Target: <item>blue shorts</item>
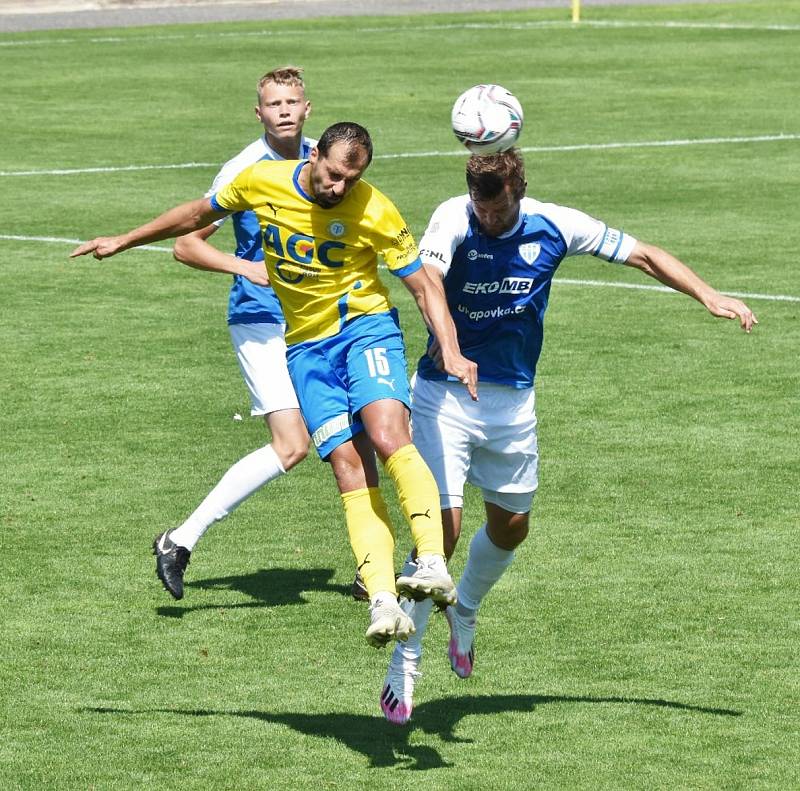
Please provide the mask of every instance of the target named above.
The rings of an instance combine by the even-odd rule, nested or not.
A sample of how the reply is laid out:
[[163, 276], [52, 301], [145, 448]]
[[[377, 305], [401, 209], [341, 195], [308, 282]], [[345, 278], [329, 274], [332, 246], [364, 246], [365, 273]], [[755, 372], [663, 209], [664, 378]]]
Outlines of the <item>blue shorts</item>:
[[287, 350], [288, 368], [309, 432], [321, 458], [326, 459], [334, 449], [365, 429], [357, 414], [363, 407], [375, 401], [388, 398], [401, 401], [410, 410], [410, 396], [404, 343], [395, 309], [389, 312], [360, 316], [346, 323], [337, 335], [317, 341], [310, 341], [289, 346]]

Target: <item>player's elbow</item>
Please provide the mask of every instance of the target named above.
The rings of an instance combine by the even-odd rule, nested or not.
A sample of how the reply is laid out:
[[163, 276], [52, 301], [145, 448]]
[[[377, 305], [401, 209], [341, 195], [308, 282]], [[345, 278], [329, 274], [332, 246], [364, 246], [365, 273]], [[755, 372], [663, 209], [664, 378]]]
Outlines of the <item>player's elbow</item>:
[[189, 262], [191, 244], [186, 237], [178, 237], [175, 241], [173, 247], [173, 258], [177, 261], [184, 264]]
[[650, 276], [655, 276], [654, 271], [655, 256], [657, 249], [651, 245], [640, 242], [637, 242], [632, 253], [626, 261], [626, 265], [637, 269]]

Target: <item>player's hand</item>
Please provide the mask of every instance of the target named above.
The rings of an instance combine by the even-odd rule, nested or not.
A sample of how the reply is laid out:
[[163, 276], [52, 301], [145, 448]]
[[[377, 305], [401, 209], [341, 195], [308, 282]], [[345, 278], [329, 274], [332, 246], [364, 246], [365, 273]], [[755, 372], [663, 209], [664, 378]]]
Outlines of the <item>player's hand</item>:
[[470, 360], [464, 357], [460, 353], [447, 358], [443, 357], [443, 367], [445, 372], [449, 375], [457, 379], [466, 386], [469, 394], [473, 401], [478, 401], [477, 381], [478, 382], [477, 364]]
[[264, 265], [255, 265], [248, 263], [243, 267], [241, 274], [248, 280], [254, 284], [260, 286], [270, 286], [270, 280]]
[[431, 358], [436, 368], [440, 371], [444, 371], [444, 364], [441, 349], [437, 339], [433, 338], [432, 342], [427, 351], [427, 355]]
[[716, 295], [706, 306], [709, 311], [715, 316], [731, 319], [739, 319], [741, 328], [746, 332], [750, 333], [754, 325], [758, 325], [758, 320], [753, 312], [746, 304], [735, 298], [722, 295]]
[[111, 256], [125, 249], [123, 237], [118, 236], [116, 237], [99, 237], [81, 244], [70, 253], [70, 258], [86, 255], [91, 253], [98, 261]]

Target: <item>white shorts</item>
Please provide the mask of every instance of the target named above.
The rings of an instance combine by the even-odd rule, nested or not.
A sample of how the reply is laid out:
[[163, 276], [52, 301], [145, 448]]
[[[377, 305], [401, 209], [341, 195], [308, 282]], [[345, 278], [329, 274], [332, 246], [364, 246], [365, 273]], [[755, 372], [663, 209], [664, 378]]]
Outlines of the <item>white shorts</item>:
[[442, 509], [463, 507], [463, 493], [466, 480], [482, 489], [484, 500], [513, 513], [527, 513], [530, 509], [534, 493], [538, 485], [538, 450], [533, 388], [521, 389], [483, 383], [479, 384], [479, 402], [473, 402], [464, 386], [457, 383], [426, 380], [415, 375], [413, 383], [412, 408], [413, 441], [431, 470], [438, 485]]
[[229, 328], [232, 341], [243, 377], [250, 393], [252, 416], [269, 414], [276, 411], [288, 409], [299, 409], [299, 404], [288, 371], [286, 360], [286, 346], [284, 338], [285, 325], [270, 323], [256, 323], [252, 324], [230, 324]]

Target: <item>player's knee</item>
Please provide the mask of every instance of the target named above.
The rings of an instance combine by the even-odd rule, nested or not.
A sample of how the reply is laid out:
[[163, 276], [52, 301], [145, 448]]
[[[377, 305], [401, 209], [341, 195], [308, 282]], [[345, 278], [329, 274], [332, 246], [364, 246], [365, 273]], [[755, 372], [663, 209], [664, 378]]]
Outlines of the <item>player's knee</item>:
[[490, 523], [487, 528], [490, 540], [499, 548], [511, 551], [517, 548], [527, 538], [529, 531], [529, 522], [527, 514], [517, 514], [512, 518], [501, 523]]
[[511, 540], [514, 542], [515, 546], [519, 546], [528, 537], [529, 531], [529, 521], [526, 519], [519, 524], [512, 527], [512, 533]]
[[410, 436], [407, 432], [403, 432], [396, 427], [386, 426], [368, 433], [370, 440], [379, 458], [384, 462], [392, 456], [397, 451], [410, 443]]
[[273, 447], [280, 460], [285, 471], [287, 471], [301, 462], [307, 457], [309, 450], [307, 439], [301, 440], [297, 439], [292, 441], [285, 441], [279, 444], [273, 443]]
[[444, 547], [445, 557], [448, 561], [453, 556], [458, 540], [458, 536], [450, 534], [445, 529], [443, 543]]
[[287, 471], [301, 462], [307, 457], [309, 450], [307, 441], [304, 445], [295, 445], [288, 449], [286, 456], [283, 462], [284, 469]]
[[187, 243], [180, 237], [175, 240], [173, 248], [173, 259], [178, 262], [182, 263], [186, 263], [188, 256]]

